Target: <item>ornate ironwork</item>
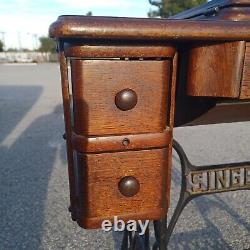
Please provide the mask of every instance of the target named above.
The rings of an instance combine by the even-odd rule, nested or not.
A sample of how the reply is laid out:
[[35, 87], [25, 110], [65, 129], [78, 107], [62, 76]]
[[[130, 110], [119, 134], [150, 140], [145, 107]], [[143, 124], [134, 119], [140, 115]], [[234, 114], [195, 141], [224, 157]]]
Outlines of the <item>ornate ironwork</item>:
[[[207, 166], [198, 166], [192, 165], [180, 144], [174, 140], [173, 143], [173, 147], [180, 159], [182, 176], [181, 189], [179, 199], [173, 215], [170, 220], [167, 226], [167, 218], [159, 221], [154, 221], [154, 226], [155, 242], [153, 245], [153, 250], [166, 250], [172, 233], [180, 215], [185, 207], [192, 199], [202, 195], [240, 190], [246, 190], [250, 189], [250, 162], [246, 162], [223, 164]], [[139, 231], [135, 232], [131, 232], [125, 231], [123, 237], [121, 250], [134, 250], [141, 249], [150, 250], [149, 233], [149, 228], [147, 228], [145, 235], [140, 236]]]

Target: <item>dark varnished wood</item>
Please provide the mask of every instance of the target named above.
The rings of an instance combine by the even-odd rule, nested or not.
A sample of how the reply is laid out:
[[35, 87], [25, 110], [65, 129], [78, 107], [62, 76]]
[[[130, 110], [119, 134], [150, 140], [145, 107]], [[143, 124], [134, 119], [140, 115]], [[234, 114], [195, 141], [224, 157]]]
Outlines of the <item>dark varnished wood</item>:
[[[194, 20], [177, 20], [65, 16], [60, 17], [50, 28], [50, 35], [58, 40], [61, 58], [62, 82], [65, 115], [66, 135], [68, 150], [71, 203], [78, 224], [85, 228], [99, 228], [103, 219], [112, 219], [116, 215], [125, 220], [136, 219], [144, 220], [148, 219], [157, 220], [166, 215], [169, 206], [170, 194], [172, 147], [172, 130], [175, 123], [180, 125], [191, 121], [205, 113], [210, 114], [209, 108], [225, 113], [216, 103], [219, 97], [239, 99], [249, 98], [248, 46], [250, 25], [247, 18], [249, 10], [245, 1], [231, 1], [220, 1], [221, 10], [216, 15], [205, 13], [185, 18], [194, 18]], [[67, 59], [71, 62], [70, 66], [73, 89], [72, 98], [73, 110], [70, 110], [70, 102], [67, 69]], [[181, 103], [180, 99], [190, 98], [190, 107], [185, 101]], [[118, 94], [130, 90], [125, 96]], [[201, 101], [206, 104], [201, 109]], [[188, 119], [182, 119], [188, 113]], [[177, 123], [174, 114], [178, 115]], [[245, 8], [243, 12], [239, 8]]]
[[219, 102], [212, 108], [195, 119], [187, 123], [182, 125], [183, 126], [205, 125], [210, 124], [226, 123], [239, 122], [250, 121], [250, 102], [242, 102], [244, 101], [234, 102], [225, 101], [223, 102]]
[[245, 40], [250, 39], [250, 35], [249, 31], [250, 25], [248, 22], [241, 21], [237, 22], [229, 21], [213, 21], [213, 22], [205, 20], [200, 21], [186, 20], [178, 20], [131, 18], [98, 17], [80, 16], [60, 16], [57, 21], [50, 26], [49, 32], [51, 37], [60, 38], [77, 38], [100, 39], [111, 39], [115, 40], [119, 39], [130, 40], [147, 40], [151, 41], [158, 40], [168, 40], [172, 41], [189, 40]]
[[[71, 99], [70, 101], [69, 85], [67, 65], [67, 61], [64, 55], [64, 53], [62, 50], [59, 54], [60, 70], [61, 75], [62, 91], [64, 114], [64, 116], [66, 137], [71, 138], [72, 131], [71, 128], [70, 109], [70, 105]], [[73, 152], [71, 140], [67, 140], [67, 151], [68, 171], [69, 181], [70, 197], [70, 201], [71, 215], [73, 220], [76, 220], [76, 208], [77, 206], [75, 184], [75, 178], [74, 167]]]
[[172, 58], [175, 53], [175, 48], [172, 46], [167, 46], [167, 44], [163, 45], [155, 45], [149, 44], [145, 45], [141, 44], [135, 44], [134, 46], [115, 44], [117, 45], [107, 44], [101, 45], [91, 44], [78, 44], [75, 42], [71, 44], [66, 43], [64, 47], [65, 47], [65, 55], [69, 57], [88, 58], [146, 58], [155, 58], [159, 57], [166, 58]]
[[[226, 8], [221, 10], [220, 9], [219, 18], [224, 20], [243, 21], [248, 21], [250, 20], [250, 4], [248, 0], [248, 5], [249, 7], [243, 6], [239, 6], [230, 8]], [[219, 17], [211, 17], [214, 19], [218, 18]]]
[[[74, 111], [74, 129], [77, 134], [94, 136], [98, 135], [132, 134], [154, 132], [160, 132], [166, 129], [167, 111], [167, 101], [169, 81], [169, 77], [170, 61], [146, 61], [96, 60], [71, 60], [72, 72], [73, 95]], [[115, 100], [117, 93], [128, 88], [136, 92], [137, 96], [137, 103], [134, 108], [125, 112], [116, 107]]]
[[246, 48], [245, 53], [244, 64], [243, 73], [241, 89], [240, 98], [243, 99], [250, 99], [250, 43], [248, 43], [250, 42], [246, 43]]
[[189, 52], [189, 58], [187, 82], [187, 94], [193, 96], [227, 97], [238, 98], [240, 94], [242, 71], [245, 52], [245, 42], [229, 42], [225, 43], [206, 43], [193, 46]]
[[102, 152], [123, 151], [144, 149], [157, 148], [162, 148], [167, 146], [170, 144], [172, 136], [172, 132], [169, 128], [163, 132], [159, 133], [136, 134], [130, 135], [132, 134], [124, 135], [111, 136], [93, 137], [89, 137], [73, 134], [72, 139], [73, 148], [79, 152], [85, 152], [90, 153], [97, 152], [95, 153]]
[[[165, 149], [147, 150], [111, 153], [78, 155], [78, 164], [79, 174], [81, 172], [79, 188], [81, 194], [80, 201], [80, 206], [78, 223], [85, 228], [96, 228], [100, 226], [103, 219], [113, 219], [113, 215], [118, 215], [120, 219], [128, 220], [129, 219], [158, 219], [163, 217], [167, 211], [165, 195], [166, 191], [168, 148]], [[132, 176], [138, 180], [140, 187], [139, 191], [133, 197], [127, 197], [121, 194], [118, 185], [122, 179], [127, 176]]]
[[[175, 54], [172, 61], [171, 82], [170, 89], [170, 98], [168, 103], [168, 107], [169, 119], [167, 122], [167, 124], [171, 130], [173, 129], [174, 125], [175, 114], [176, 96], [177, 73], [178, 57], [178, 53], [175, 53]], [[169, 208], [170, 204], [170, 198], [171, 180], [172, 160], [172, 150], [173, 140], [173, 136], [172, 134], [168, 148], [168, 153], [167, 160], [168, 162], [166, 166], [167, 175], [166, 178], [166, 190], [165, 197], [166, 195], [167, 208]]]
[[[71, 58], [72, 100], [74, 109], [67, 112], [67, 127], [71, 133], [65, 138], [79, 157], [73, 159], [74, 167], [73, 175], [74, 197], [76, 204], [76, 219], [79, 225], [85, 228], [99, 228], [103, 219], [113, 219], [113, 216], [117, 215], [126, 221], [130, 219], [160, 219], [166, 215], [169, 202], [171, 155], [172, 135], [174, 108], [176, 69], [176, 54], [172, 59], [169, 47], [165, 46], [167, 53], [151, 57], [152, 52], [147, 54], [144, 48], [142, 50], [144, 57], [118, 58], [111, 56], [118, 51], [110, 52], [109, 56], [100, 60], [97, 58], [87, 59], [79, 57]], [[121, 91], [128, 89], [133, 90], [137, 97], [136, 105], [129, 110], [122, 110], [117, 107], [117, 94]], [[123, 192], [119, 184], [126, 177], [134, 178], [139, 182], [133, 193], [125, 184]], [[153, 187], [152, 177], [158, 179], [159, 183]], [[63, 85], [67, 92], [69, 88]], [[71, 106], [69, 100], [67, 108]], [[161, 50], [156, 50], [158, 54]]]
[[[201, 117], [203, 123], [224, 122], [232, 122], [236, 120], [241, 121], [250, 119], [246, 114], [246, 110], [243, 105], [237, 105], [237, 99], [243, 98], [242, 91], [244, 89], [242, 79], [244, 79], [243, 72], [248, 70], [243, 69], [243, 63], [245, 55], [243, 42], [236, 42], [234, 46], [226, 45], [228, 42], [224, 41], [220, 44], [217, 40], [209, 43], [206, 39], [202, 40], [197, 44], [189, 40], [179, 47], [180, 56], [177, 91], [175, 123], [176, 126], [193, 123], [192, 121], [199, 121]], [[250, 14], [249, 9], [250, 5], [250, 1], [231, 1], [223, 0], [221, 1], [213, 1], [188, 11], [178, 14], [172, 18], [180, 19], [206, 20], [211, 22], [224, 20], [236, 22], [233, 20], [249, 21]], [[217, 100], [216, 98], [222, 96], [228, 98], [234, 98], [236, 107], [233, 107], [234, 103], [226, 106], [218, 108], [216, 104]], [[243, 116], [235, 115], [234, 109], [241, 113], [241, 107]], [[211, 11], [214, 7], [219, 7], [216, 12]], [[188, 89], [190, 94], [195, 96], [193, 97], [186, 93]], [[233, 58], [235, 63], [229, 61]], [[239, 54], [236, 54], [235, 47]], [[230, 109], [232, 111], [230, 117]], [[221, 32], [224, 33], [223, 29]]]

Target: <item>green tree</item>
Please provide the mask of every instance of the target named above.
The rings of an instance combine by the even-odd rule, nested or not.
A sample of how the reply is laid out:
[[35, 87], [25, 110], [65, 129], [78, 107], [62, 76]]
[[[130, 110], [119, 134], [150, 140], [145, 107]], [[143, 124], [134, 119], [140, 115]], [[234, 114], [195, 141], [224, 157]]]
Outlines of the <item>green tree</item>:
[[158, 10], [150, 10], [150, 12], [148, 14], [149, 17], [153, 17], [157, 16], [164, 17], [168, 17], [176, 14], [183, 11], [194, 7], [207, 2], [206, 0], [157, 0], [159, 1], [153, 0], [149, 0], [150, 3], [158, 7]]
[[86, 16], [92, 16], [92, 14], [93, 16], [92, 11], [88, 11], [86, 14]]
[[0, 40], [0, 52], [3, 52], [4, 46], [3, 42]]
[[49, 37], [44, 36], [39, 38], [40, 44], [39, 51], [43, 52], [47, 52], [56, 53], [56, 45], [55, 41], [49, 38]]

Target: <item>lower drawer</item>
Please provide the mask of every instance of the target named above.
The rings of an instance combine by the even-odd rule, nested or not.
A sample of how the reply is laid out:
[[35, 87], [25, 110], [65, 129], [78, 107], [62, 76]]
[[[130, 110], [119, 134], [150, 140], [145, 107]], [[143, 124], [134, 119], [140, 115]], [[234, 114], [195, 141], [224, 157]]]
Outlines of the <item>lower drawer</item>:
[[77, 154], [76, 165], [77, 176], [78, 210], [78, 224], [85, 228], [100, 228], [103, 220], [107, 219], [112, 220], [116, 215], [120, 219], [127, 221], [131, 219], [138, 220], [157, 220], [164, 217], [167, 212], [167, 199], [166, 190], [170, 190], [166, 186], [168, 162], [168, 148], [161, 149], [134, 151], [129, 151], [112, 153], [90, 154]]

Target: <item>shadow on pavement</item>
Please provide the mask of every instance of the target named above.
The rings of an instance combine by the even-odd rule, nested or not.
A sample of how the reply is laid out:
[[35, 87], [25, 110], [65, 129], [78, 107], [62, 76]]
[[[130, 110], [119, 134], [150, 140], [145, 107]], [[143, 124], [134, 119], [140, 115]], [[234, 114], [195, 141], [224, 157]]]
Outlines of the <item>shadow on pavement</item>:
[[[13, 143], [9, 148], [0, 144], [0, 211], [1, 215], [0, 232], [0, 249], [38, 249], [41, 243], [43, 230], [44, 207], [46, 202], [48, 185], [54, 162], [56, 149], [55, 144], [61, 141], [61, 133], [63, 132], [62, 109], [59, 104], [53, 112], [47, 115], [43, 115], [36, 119]], [[4, 105], [0, 107], [1, 113], [1, 142], [14, 129], [16, 125], [25, 115], [38, 98], [42, 91], [42, 87], [32, 87], [5, 87], [0, 89], [8, 93], [16, 92], [18, 96], [18, 100], [14, 103], [14, 101], [5, 100]], [[3, 104], [4, 95], [1, 91], [0, 100]], [[29, 97], [22, 100], [27, 94]]]
[[15, 127], [26, 114], [33, 106], [41, 95], [43, 90], [42, 86], [9, 86], [0, 86], [0, 143], [10, 134]]

